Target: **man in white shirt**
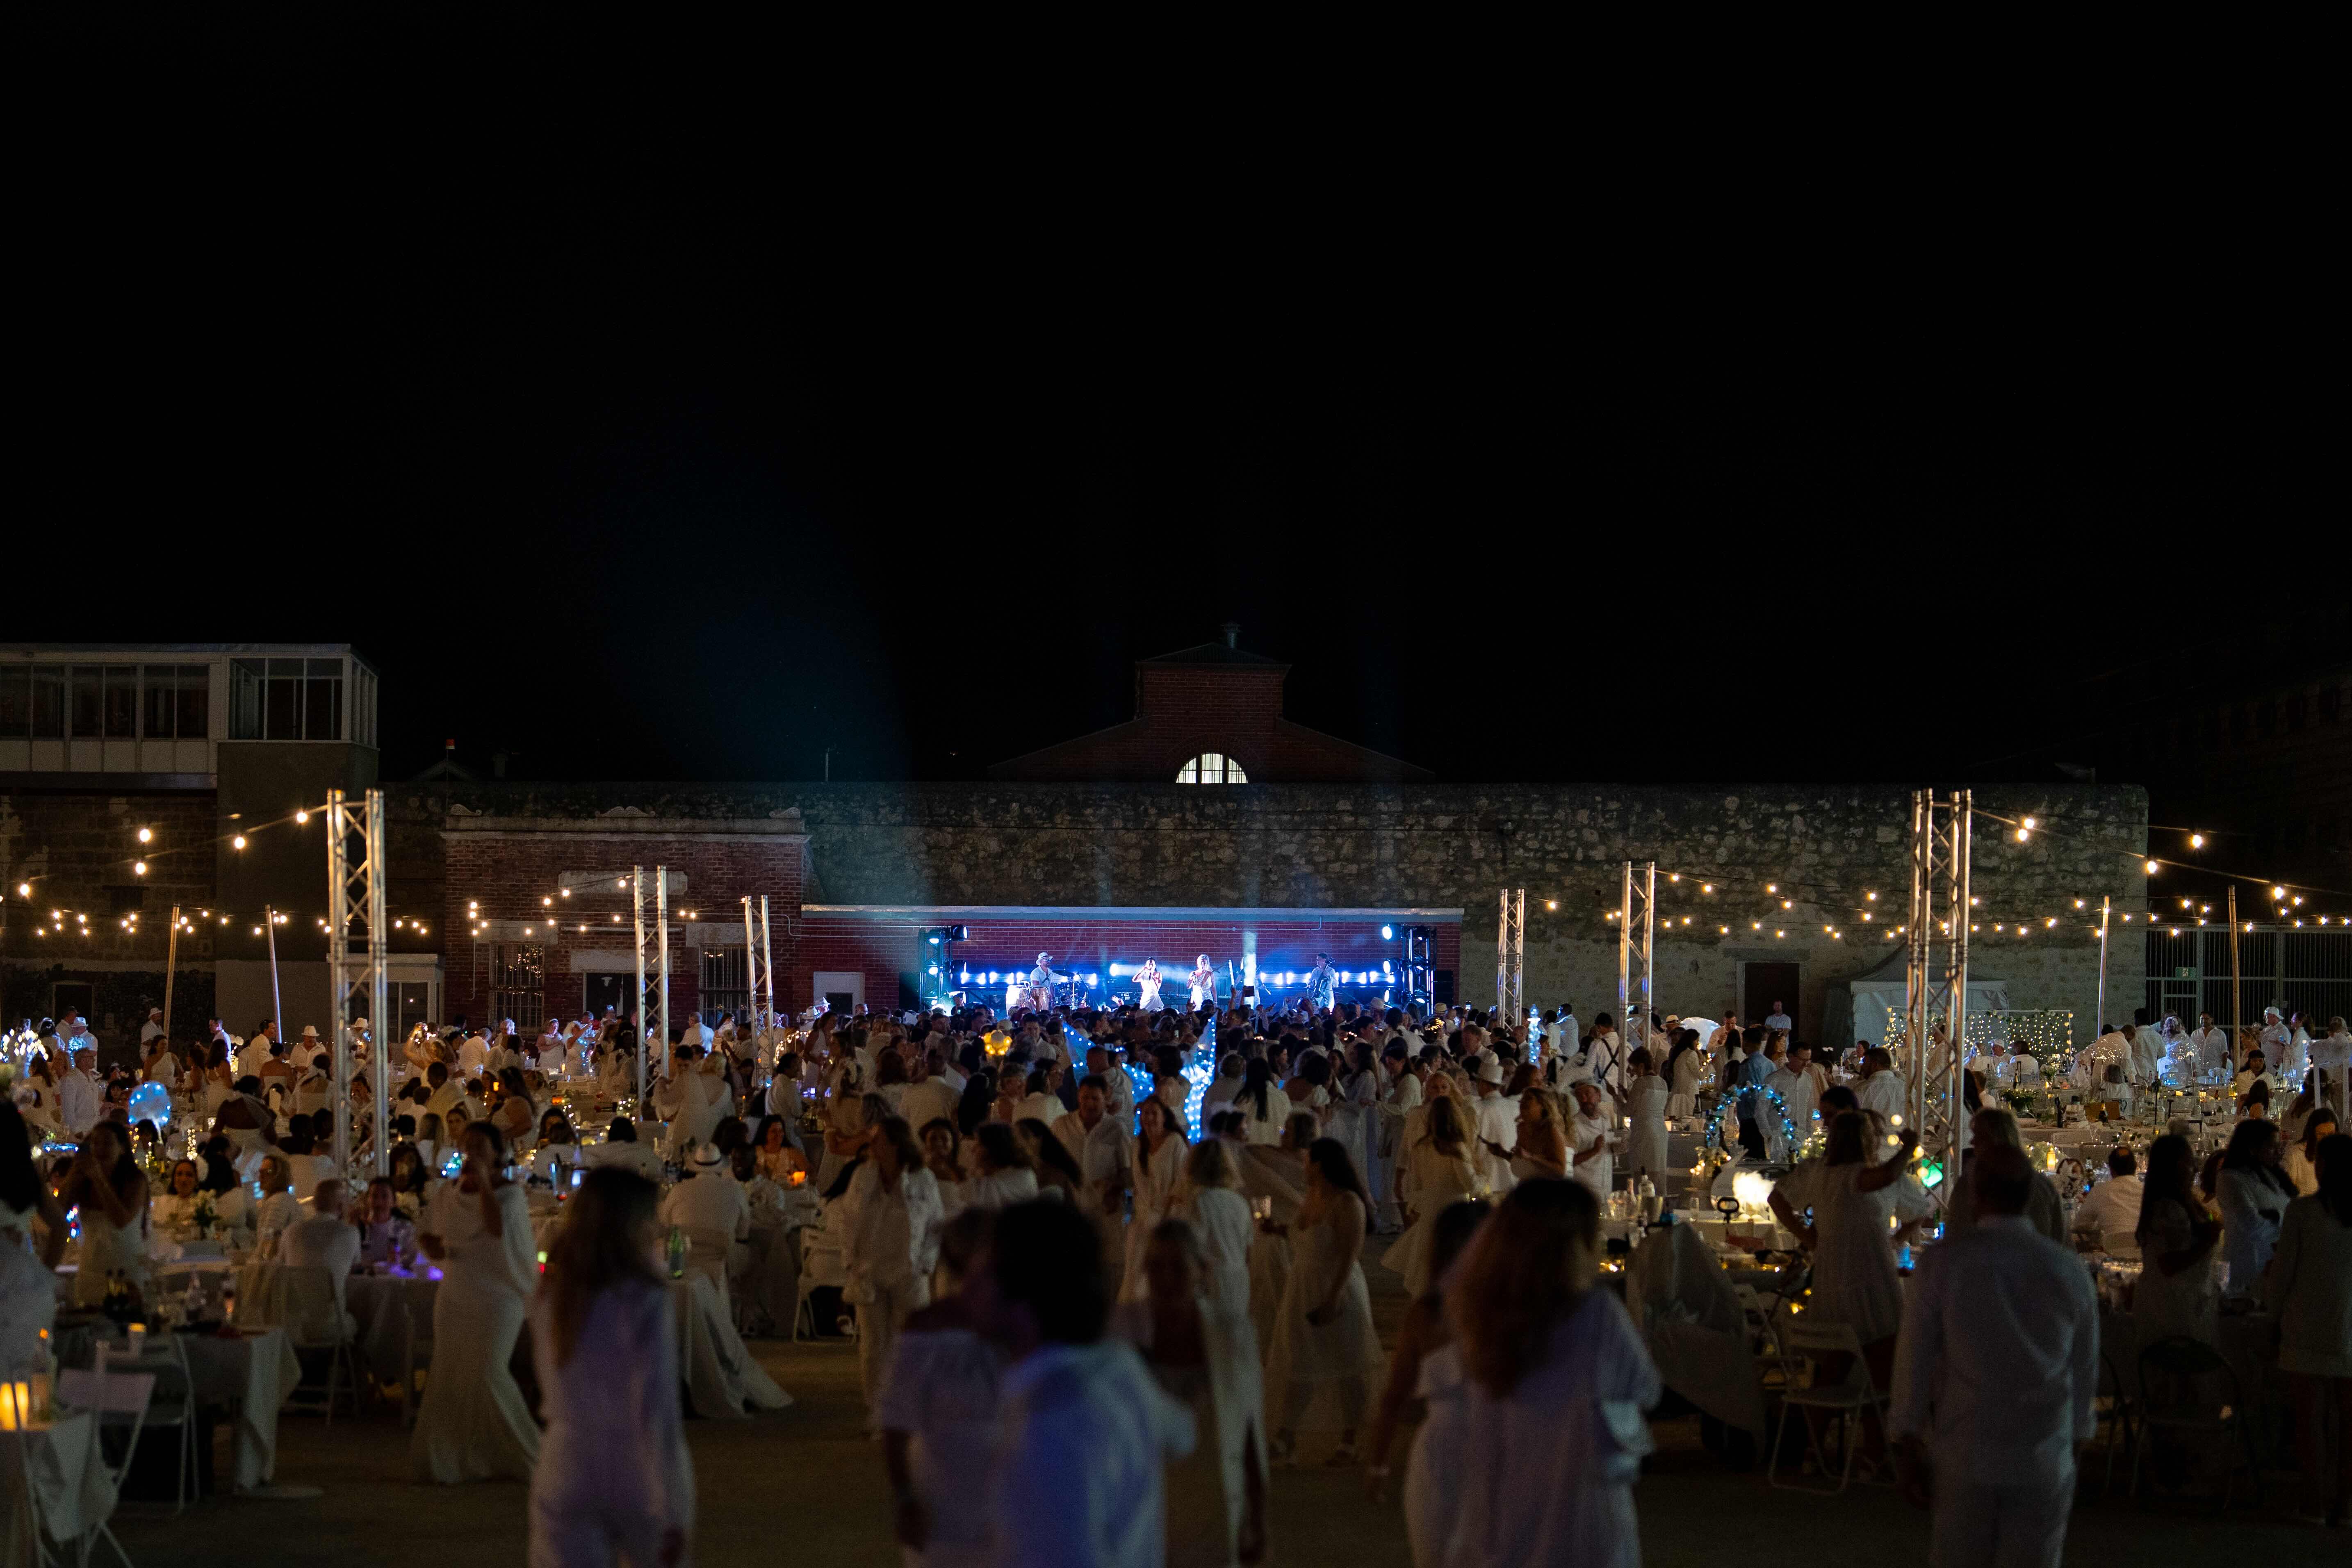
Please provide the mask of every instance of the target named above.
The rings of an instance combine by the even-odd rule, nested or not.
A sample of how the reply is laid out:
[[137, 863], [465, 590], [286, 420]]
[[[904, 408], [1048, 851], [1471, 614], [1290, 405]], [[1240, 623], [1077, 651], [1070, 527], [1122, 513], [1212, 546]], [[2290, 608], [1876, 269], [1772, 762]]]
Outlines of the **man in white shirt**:
[[582, 1163], [592, 1166], [611, 1165], [629, 1171], [656, 1183], [662, 1179], [663, 1163], [656, 1150], [638, 1140], [634, 1123], [627, 1118], [617, 1118], [608, 1126], [605, 1142], [583, 1147]]
[[[332, 1282], [338, 1310], [344, 1306], [344, 1282], [355, 1268], [361, 1250], [361, 1234], [345, 1215], [345, 1190], [342, 1181], [331, 1179], [320, 1182], [311, 1195], [311, 1215], [285, 1225], [278, 1239], [278, 1262], [289, 1267], [324, 1268]], [[346, 1331], [350, 1331], [350, 1319], [346, 1313]]]
[[147, 1018], [141, 1027], [139, 1041], [142, 1055], [152, 1041], [166, 1033], [162, 1007], [152, 1007]]
[[2201, 1081], [2217, 1082], [2226, 1074], [2230, 1063], [2231, 1052], [2227, 1032], [2217, 1027], [2210, 1013], [2200, 1013], [2200, 1026], [2189, 1034], [2189, 1041], [2194, 1051], [2197, 1072]]
[[1202, 1114], [1204, 1121], [1228, 1107], [1240, 1091], [1245, 1071], [1245, 1060], [1240, 1053], [1234, 1052], [1223, 1057], [1218, 1075], [1204, 1090]]
[[953, 1122], [961, 1096], [936, 1075], [943, 1062], [940, 1052], [934, 1049], [914, 1057], [909, 1068], [911, 1079], [901, 1101], [901, 1111], [909, 1127], [918, 1133], [932, 1120], [944, 1119]]
[[289, 1156], [274, 1149], [261, 1159], [256, 1180], [263, 1195], [250, 1214], [260, 1258], [272, 1261], [279, 1237], [303, 1217], [299, 1203], [291, 1191], [291, 1173]]
[[1589, 1080], [1577, 1083], [1573, 1091], [1578, 1112], [1565, 1137], [1570, 1150], [1570, 1176], [1589, 1188], [1605, 1205], [1613, 1183], [1613, 1163], [1609, 1142], [1611, 1119], [1602, 1111], [1600, 1086]]
[[1132, 1080], [1124, 1068], [1113, 1064], [1110, 1052], [1104, 1046], [1090, 1046], [1086, 1052], [1087, 1077], [1081, 1083], [1081, 1094], [1085, 1081], [1098, 1083], [1105, 1097], [1105, 1110], [1123, 1126], [1130, 1125], [1135, 1109]]
[[1478, 1061], [1475, 1103], [1475, 1132], [1479, 1141], [1475, 1164], [1491, 1190], [1497, 1197], [1517, 1184], [1510, 1168], [1509, 1154], [1516, 1147], [1519, 1100], [1502, 1093], [1503, 1076], [1500, 1063], [1490, 1054], [1482, 1054]]
[[1785, 1012], [1785, 1003], [1775, 999], [1771, 1011], [1762, 1022], [1768, 1030], [1776, 1030], [1785, 1034], [1793, 1032], [1793, 1019]]
[[[1166, 1395], [1138, 1353], [1121, 1339], [1105, 1337], [1115, 1275], [1079, 1217], [1056, 1204], [1027, 1204], [1001, 1213], [990, 1245], [964, 1289], [981, 1331], [1005, 1352], [994, 1472], [985, 1489], [994, 1507], [992, 1561], [1032, 1568], [1122, 1568], [1163, 1563], [1166, 1532], [1164, 1479], [1169, 1462], [1191, 1454], [1198, 1436], [1191, 1409]], [[1257, 1559], [1264, 1548], [1255, 1519], [1245, 1518], [1236, 1548], [1243, 1560]]]
[[1089, 1076], [1076, 1090], [1077, 1110], [1064, 1113], [1051, 1124], [1053, 1132], [1079, 1168], [1091, 1201], [1085, 1205], [1106, 1249], [1105, 1257], [1123, 1257], [1125, 1198], [1132, 1167], [1130, 1116], [1108, 1110], [1101, 1078]]
[[1865, 1061], [1868, 1075], [1855, 1089], [1857, 1107], [1863, 1110], [1875, 1111], [1890, 1119], [1908, 1116], [1908, 1086], [1901, 1075], [1893, 1068], [1891, 1054], [1883, 1047], [1874, 1047], [1866, 1053]]
[[661, 1199], [660, 1222], [712, 1237], [723, 1237], [731, 1241], [749, 1240], [751, 1220], [749, 1205], [740, 1184], [734, 1180], [716, 1147], [707, 1143], [696, 1147], [688, 1174]]
[[2284, 1023], [2282, 1010], [2274, 1005], [2264, 1008], [2263, 1024], [2258, 1040], [2267, 1060], [2274, 1064], [2286, 1061], [2292, 1041], [2292, 1032]]
[[1769, 1158], [1780, 1160], [1793, 1159], [1795, 1151], [1787, 1147], [1787, 1131], [1792, 1128], [1800, 1144], [1812, 1132], [1816, 1089], [1810, 1068], [1811, 1047], [1794, 1043], [1787, 1048], [1785, 1063], [1767, 1079], [1764, 1087], [1779, 1095], [1787, 1113], [1787, 1128], [1769, 1100], [1760, 1103], [1759, 1114]]
[[471, 1077], [480, 1074], [488, 1061], [489, 1047], [487, 1038], [478, 1032], [465, 1037], [458, 1046], [457, 1052], [457, 1062], [459, 1077]]
[[1968, 1165], [1979, 1221], [1925, 1253], [1914, 1277], [1898, 1343], [1887, 1427], [1895, 1439], [1906, 1495], [1927, 1502], [1931, 1486], [1922, 1468], [1932, 1466], [1932, 1562], [2058, 1566], [2075, 1488], [2075, 1457], [2094, 1437], [2099, 1366], [2097, 1302], [2086, 1271], [2069, 1249], [2035, 1233], [2024, 1216], [2032, 1175], [2021, 1151], [1994, 1144], [1976, 1151]]
[[93, 1052], [86, 1046], [70, 1052], [68, 1069], [61, 1076], [58, 1084], [59, 1113], [64, 1129], [79, 1142], [99, 1120], [103, 1105], [103, 1089], [92, 1073]]
[[2107, 1159], [2108, 1178], [2090, 1187], [2075, 1208], [2072, 1229], [2077, 1234], [2093, 1238], [2108, 1253], [2126, 1258], [2140, 1257], [2136, 1236], [2145, 1186], [2137, 1173], [2137, 1158], [2131, 1150], [2120, 1147], [2111, 1152]]

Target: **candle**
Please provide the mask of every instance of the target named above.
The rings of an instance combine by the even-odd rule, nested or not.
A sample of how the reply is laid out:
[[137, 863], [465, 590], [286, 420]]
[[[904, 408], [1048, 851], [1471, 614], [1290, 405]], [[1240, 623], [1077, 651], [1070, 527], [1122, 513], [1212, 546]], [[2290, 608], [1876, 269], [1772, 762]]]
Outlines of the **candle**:
[[0, 1384], [0, 1431], [13, 1432], [21, 1430], [29, 1426], [29, 1387], [24, 1383]]

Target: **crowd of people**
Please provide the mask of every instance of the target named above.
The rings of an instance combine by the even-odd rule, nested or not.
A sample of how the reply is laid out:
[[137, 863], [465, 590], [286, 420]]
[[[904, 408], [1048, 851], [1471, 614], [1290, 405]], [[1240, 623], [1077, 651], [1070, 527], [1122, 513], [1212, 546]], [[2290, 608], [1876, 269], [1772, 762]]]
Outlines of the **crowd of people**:
[[[353, 1139], [372, 1125], [371, 1074], [397, 1078], [389, 1174], [350, 1191], [334, 1159], [333, 1066], [311, 1030], [289, 1045], [269, 1026], [180, 1055], [158, 1040], [135, 1073], [64, 1093], [88, 1068], [19, 1074], [0, 1158], [50, 1135], [79, 1145], [56, 1170], [0, 1168], [1, 1262], [0, 1364], [76, 1209], [84, 1280], [142, 1281], [146, 1237], [206, 1219], [257, 1255], [341, 1268], [429, 1260], [441, 1270], [434, 1361], [411, 1450], [419, 1479], [530, 1479], [537, 1562], [675, 1553], [695, 1517], [657, 1234], [740, 1242], [753, 1209], [784, 1184], [808, 1189], [831, 1250], [902, 1547], [923, 1563], [1240, 1563], [1265, 1556], [1268, 1473], [1301, 1462], [1360, 1468], [1373, 1496], [1389, 1494], [1397, 1433], [1422, 1410], [1399, 1491], [1417, 1563], [1639, 1562], [1632, 1494], [1660, 1380], [1618, 1294], [1599, 1281], [1603, 1215], [1613, 1194], [1674, 1183], [1668, 1133], [1713, 1110], [1735, 1159], [1777, 1173], [1771, 1202], [1810, 1268], [1809, 1318], [1851, 1329], [1862, 1369], [1894, 1403], [1863, 1425], [1861, 1468], [1900, 1477], [1965, 1547], [1948, 1560], [2054, 1560], [2073, 1494], [2063, 1469], [2088, 1435], [2099, 1322], [2077, 1247], [2144, 1261], [2134, 1309], [2142, 1333], [2210, 1337], [2225, 1296], [2263, 1303], [2276, 1317], [2308, 1463], [2344, 1513], [2341, 1415], [2352, 1384], [2352, 1149], [2315, 1077], [2275, 1124], [2261, 1098], [2202, 1169], [2184, 1136], [2123, 1150], [2070, 1213], [2026, 1156], [2017, 1119], [1984, 1095], [2000, 1062], [1970, 1071], [1966, 1183], [1932, 1195], [1918, 1176], [1897, 1054], [1866, 1043], [1818, 1061], [1779, 1007], [1758, 1024], [1654, 1018], [1630, 1050], [1609, 1014], [1583, 1027], [1566, 1006], [1523, 1021], [1458, 1007], [1421, 1015], [1342, 1005], [1328, 1009], [824, 1015], [757, 1028], [693, 1016], [649, 1058], [647, 1104], [634, 1104], [640, 1039], [626, 1018], [413, 1033], [379, 1064], [370, 1045], [351, 1072]], [[184, 1159], [156, 1159], [129, 1105], [141, 1081], [192, 1099], [205, 1128]], [[540, 1274], [520, 1176], [567, 1163], [583, 1173]], [[558, 1084], [633, 1110], [590, 1142], [551, 1100]], [[1373, 1328], [1367, 1269], [1395, 1275], [1412, 1304], [1387, 1351]], [[1993, 1457], [2020, 1429], [2048, 1448], [2029, 1489]], [[507, 1363], [528, 1331], [541, 1390], [537, 1420]], [[548, 1458], [608, 1451], [624, 1432], [632, 1458], [620, 1477]], [[1895, 1249], [1942, 1231], [1907, 1289]], [[2031, 1413], [1996, 1437], [1990, 1412]]]

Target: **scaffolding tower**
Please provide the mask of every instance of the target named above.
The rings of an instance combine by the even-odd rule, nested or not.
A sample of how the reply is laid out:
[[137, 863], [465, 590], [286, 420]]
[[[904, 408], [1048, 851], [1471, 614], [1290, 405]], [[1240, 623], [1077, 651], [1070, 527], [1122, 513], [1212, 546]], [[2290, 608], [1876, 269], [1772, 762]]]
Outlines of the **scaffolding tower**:
[[774, 998], [769, 933], [768, 898], [762, 894], [755, 900], [748, 894], [742, 898], [746, 955], [747, 1004], [751, 1016], [751, 1034], [755, 1040], [774, 1026]]
[[390, 1069], [386, 1058], [390, 1048], [383, 798], [381, 789], [366, 790], [362, 804], [352, 805], [341, 789], [330, 789], [327, 801], [329, 971], [332, 995], [334, 1159], [339, 1173], [349, 1171], [352, 1154], [351, 1079], [357, 1042], [353, 1002], [363, 1002], [371, 1047], [373, 1172], [389, 1174], [388, 1123]]
[[1624, 1062], [1633, 1049], [1650, 1047], [1650, 1022], [1654, 1011], [1655, 861], [1637, 863], [1628, 860], [1623, 866], [1619, 917], [1620, 952], [1618, 994], [1621, 1049], [1615, 1057], [1597, 1068], [1595, 1077], [1613, 1089], [1623, 1088]]
[[639, 1046], [636, 1067], [637, 1110], [640, 1117], [646, 1115], [646, 1076], [653, 1052], [658, 1047], [665, 1076], [669, 1065], [668, 979], [669, 970], [666, 868], [656, 867], [652, 925], [648, 927], [644, 867], [633, 867], [629, 879], [632, 898], [635, 944], [635, 997]]
[[1910, 1053], [1909, 1122], [1928, 1157], [1943, 1162], [1943, 1191], [1950, 1193], [1961, 1173], [1960, 1118], [1965, 1114], [1961, 1079], [1967, 1049], [1966, 1017], [1970, 921], [1970, 848], [1973, 791], [1956, 791], [1940, 802], [1931, 789], [1915, 792], [1911, 847], [1911, 885], [1906, 973], [1906, 1045]]
[[1499, 900], [1497, 991], [1496, 1011], [1500, 1020], [1498, 1026], [1506, 1028], [1524, 1021], [1524, 984], [1526, 889], [1502, 889]]

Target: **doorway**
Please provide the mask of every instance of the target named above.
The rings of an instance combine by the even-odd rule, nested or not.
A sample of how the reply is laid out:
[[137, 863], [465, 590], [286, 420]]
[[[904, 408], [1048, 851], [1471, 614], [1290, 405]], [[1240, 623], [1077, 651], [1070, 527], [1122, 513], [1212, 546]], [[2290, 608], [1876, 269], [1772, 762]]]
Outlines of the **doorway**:
[[590, 1016], [600, 1021], [610, 1012], [616, 1016], [625, 1016], [631, 1005], [630, 994], [635, 983], [634, 973], [592, 973], [583, 975], [583, 1001]]
[[1796, 1025], [1791, 1037], [1805, 1037], [1801, 1019], [1800, 988], [1801, 964], [1783, 963], [1749, 963], [1743, 965], [1741, 1016], [1744, 1025], [1758, 1025], [1775, 1011], [1776, 1002]]
[[53, 984], [50, 1017], [62, 1020], [69, 1010], [76, 1014], [87, 1024], [96, 1027], [91, 1015], [92, 998], [92, 983], [59, 981]]

